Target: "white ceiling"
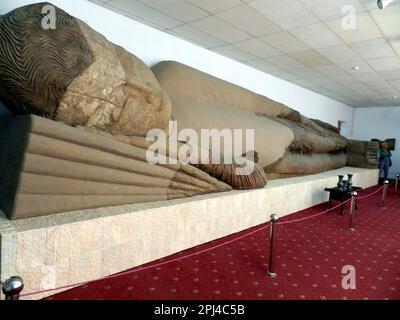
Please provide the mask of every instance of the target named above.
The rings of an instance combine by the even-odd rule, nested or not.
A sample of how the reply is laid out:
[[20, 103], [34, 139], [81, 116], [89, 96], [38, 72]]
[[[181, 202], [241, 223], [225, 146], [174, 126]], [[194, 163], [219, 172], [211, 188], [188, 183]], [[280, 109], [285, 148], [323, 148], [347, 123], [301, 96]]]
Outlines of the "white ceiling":
[[[377, 6], [376, 0], [90, 0], [115, 11], [253, 67], [352, 106], [362, 107], [377, 106], [400, 106], [400, 0], [396, 0], [382, 11]], [[356, 10], [356, 30], [346, 30], [341, 26], [344, 15], [342, 8], [351, 4]], [[359, 71], [352, 68], [359, 67]]]

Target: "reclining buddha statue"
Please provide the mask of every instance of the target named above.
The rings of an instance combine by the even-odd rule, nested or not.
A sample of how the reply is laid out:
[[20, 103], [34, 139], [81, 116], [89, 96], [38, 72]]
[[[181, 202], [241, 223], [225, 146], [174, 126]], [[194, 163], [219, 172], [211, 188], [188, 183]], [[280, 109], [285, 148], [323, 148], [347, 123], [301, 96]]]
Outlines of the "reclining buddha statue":
[[[341, 136], [329, 125], [304, 117], [289, 107], [176, 62], [161, 62], [152, 69], [131, 53], [112, 43], [85, 23], [54, 6], [56, 16], [54, 28], [43, 28], [43, 21], [48, 13], [44, 9], [50, 3], [39, 3], [18, 8], [0, 17], [0, 99], [13, 115], [0, 117], [0, 169], [3, 175], [0, 181], [0, 208], [11, 220], [91, 208], [166, 200], [235, 189], [253, 189], [265, 187], [268, 179], [309, 174], [346, 166], [351, 156], [348, 140]], [[152, 164], [148, 162], [147, 152], [152, 143], [147, 136], [155, 129], [171, 137], [171, 120], [179, 130], [189, 128], [199, 133], [203, 129], [254, 129], [254, 146], [244, 145], [240, 154], [223, 154], [212, 146], [203, 150], [211, 159], [216, 153], [222, 158], [232, 158], [232, 163], [174, 162]], [[178, 159], [178, 153], [169, 145], [156, 151], [173, 160]], [[244, 164], [253, 164], [247, 174], [236, 174]], [[365, 156], [357, 154], [357, 160]], [[236, 161], [239, 155], [243, 162]], [[185, 140], [176, 142], [183, 145]]]
[[315, 173], [342, 167], [346, 165], [348, 160], [347, 155], [348, 140], [340, 135], [326, 124], [322, 126], [318, 123], [303, 116], [291, 108], [262, 96], [189, 67], [175, 62], [161, 62], [153, 67], [153, 71], [161, 85], [172, 101], [173, 115], [179, 125], [196, 129], [207, 128], [255, 128], [255, 150], [258, 155], [258, 164], [262, 166], [270, 178], [292, 176]]

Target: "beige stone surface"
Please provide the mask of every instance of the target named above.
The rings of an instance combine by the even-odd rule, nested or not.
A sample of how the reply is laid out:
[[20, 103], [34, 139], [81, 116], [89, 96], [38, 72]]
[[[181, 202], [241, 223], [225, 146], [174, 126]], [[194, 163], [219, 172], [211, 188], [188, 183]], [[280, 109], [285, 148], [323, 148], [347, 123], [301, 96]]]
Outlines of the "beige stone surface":
[[323, 188], [337, 184], [337, 174], [353, 173], [355, 185], [365, 187], [375, 185], [378, 179], [378, 170], [372, 170], [347, 167], [315, 175], [271, 181], [264, 189], [245, 191], [234, 191], [217, 194], [203, 195], [190, 198], [79, 211], [50, 216], [18, 220], [10, 222], [0, 212], [0, 234], [1, 238], [0, 259], [0, 276], [2, 281], [13, 275], [18, 275], [24, 278], [26, 286], [24, 293], [92, 280], [122, 271], [172, 254], [267, 222], [271, 214], [275, 213], [284, 216], [328, 200], [328, 195]]
[[71, 125], [80, 125], [105, 131], [113, 134], [146, 136], [149, 130], [157, 128], [167, 130], [171, 114], [171, 103], [168, 97], [159, 84], [151, 71], [144, 62], [124, 49], [111, 43], [103, 36], [92, 29], [86, 24], [79, 20], [75, 19], [93, 54], [93, 62], [87, 70], [74, 79], [63, 96], [56, 113], [55, 120]]
[[347, 154], [343, 153], [332, 154], [328, 153], [322, 154], [311, 154], [307, 155], [289, 152], [286, 152], [284, 156], [278, 161], [265, 169], [268, 172], [278, 172], [282, 174], [297, 174], [301, 173], [302, 175], [311, 174], [316, 171], [321, 172], [346, 166], [347, 161], [348, 159]]
[[[199, 134], [202, 129], [254, 129], [254, 146], [249, 146], [242, 142], [242, 147], [245, 153], [252, 148], [258, 153], [258, 164], [263, 167], [267, 174], [285, 174], [289, 173], [300, 175], [331, 170], [342, 167], [347, 164], [346, 150], [348, 145], [347, 139], [339, 135], [330, 125], [304, 117], [299, 112], [284, 105], [245, 89], [180, 63], [171, 61], [164, 61], [155, 65], [152, 69], [160, 84], [171, 99], [172, 105], [172, 118], [178, 122], [178, 129], [190, 128], [195, 129]], [[221, 147], [220, 153], [227, 154], [230, 150], [226, 151]], [[339, 154], [339, 156], [329, 156], [332, 154]]]
[[[277, 161], [282, 157], [294, 138], [293, 132], [286, 126], [276, 121], [264, 117], [260, 117], [251, 112], [230, 106], [195, 102], [191, 97], [185, 98], [180, 98], [172, 97], [173, 105], [173, 116], [178, 125], [178, 132], [187, 128], [195, 130], [200, 138], [202, 130], [207, 129], [217, 129], [221, 132], [228, 128], [232, 131], [240, 129], [243, 133], [243, 137], [241, 141], [243, 154], [254, 150], [258, 153], [259, 159], [258, 164], [264, 167]], [[250, 144], [246, 139], [246, 130], [253, 130], [254, 134], [254, 145]], [[220, 150], [215, 150], [220, 153], [225, 153], [225, 141], [221, 141]], [[232, 147], [228, 145], [228, 154], [233, 154]], [[213, 146], [209, 147], [213, 150]]]
[[[167, 200], [214, 192], [228, 191], [232, 188], [196, 167], [179, 163], [151, 165], [147, 160], [146, 155], [147, 150], [119, 142], [105, 137], [64, 125], [58, 122], [35, 116], [21, 116], [2, 121], [5, 128], [1, 127], [8, 135], [2, 136], [5, 147], [1, 149], [2, 162], [0, 166], [5, 173], [0, 188], [0, 207], [10, 219], [20, 219], [69, 211], [156, 201]], [[22, 132], [26, 132], [25, 142], [8, 141]], [[19, 151], [18, 156], [14, 156], [14, 150], [21, 144], [25, 145], [24, 149]], [[15, 159], [20, 159], [20, 164], [14, 168]]]

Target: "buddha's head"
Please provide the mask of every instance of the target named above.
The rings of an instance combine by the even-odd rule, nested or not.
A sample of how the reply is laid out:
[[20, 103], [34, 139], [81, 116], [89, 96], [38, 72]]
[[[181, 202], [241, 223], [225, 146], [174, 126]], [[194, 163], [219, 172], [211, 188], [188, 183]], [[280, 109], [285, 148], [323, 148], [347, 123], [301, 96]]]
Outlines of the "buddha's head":
[[[123, 49], [111, 43], [83, 22], [71, 16], [62, 10], [47, 3], [40, 3], [16, 9], [0, 18], [0, 98], [13, 114], [31, 113], [53, 119], [74, 126], [86, 126], [121, 135], [144, 135], [153, 128], [167, 129], [171, 113], [170, 100], [160, 86], [149, 68], [140, 60]], [[43, 23], [51, 12], [46, 9], [54, 7], [54, 28], [43, 28]]]

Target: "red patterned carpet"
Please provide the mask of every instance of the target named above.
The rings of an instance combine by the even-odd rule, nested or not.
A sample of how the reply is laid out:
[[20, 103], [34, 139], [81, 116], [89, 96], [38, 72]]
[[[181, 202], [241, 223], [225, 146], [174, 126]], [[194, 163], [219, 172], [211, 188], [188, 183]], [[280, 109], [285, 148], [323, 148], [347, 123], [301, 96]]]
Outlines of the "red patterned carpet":
[[[48, 298], [54, 300], [77, 299], [81, 300], [94, 299], [132, 299], [137, 300], [180, 299], [184, 300], [199, 299], [269, 299], [274, 300], [297, 299], [324, 299], [400, 299], [400, 197], [396, 197], [391, 189], [389, 193], [386, 210], [380, 207], [381, 192], [364, 200], [360, 200], [356, 220], [356, 231], [352, 232], [348, 229], [349, 218], [347, 205], [345, 216], [339, 216], [338, 210], [304, 221], [291, 224], [280, 225], [278, 231], [277, 262], [278, 278], [272, 279], [266, 276], [268, 257], [268, 240], [269, 230], [265, 228], [239, 240], [206, 252], [186, 258], [181, 258], [243, 236], [260, 228], [256, 228], [222, 239], [201, 246], [149, 264], [145, 267], [162, 263], [166, 263], [161, 266], [119, 276], [115, 278], [94, 282]], [[342, 268], [347, 265], [355, 266], [356, 272], [356, 290], [346, 290], [342, 288]], [[282, 220], [288, 221], [312, 215], [326, 209], [326, 203], [303, 211]], [[360, 193], [364, 195], [378, 189], [376, 187]], [[175, 259], [180, 259], [170, 263], [165, 262]]]

